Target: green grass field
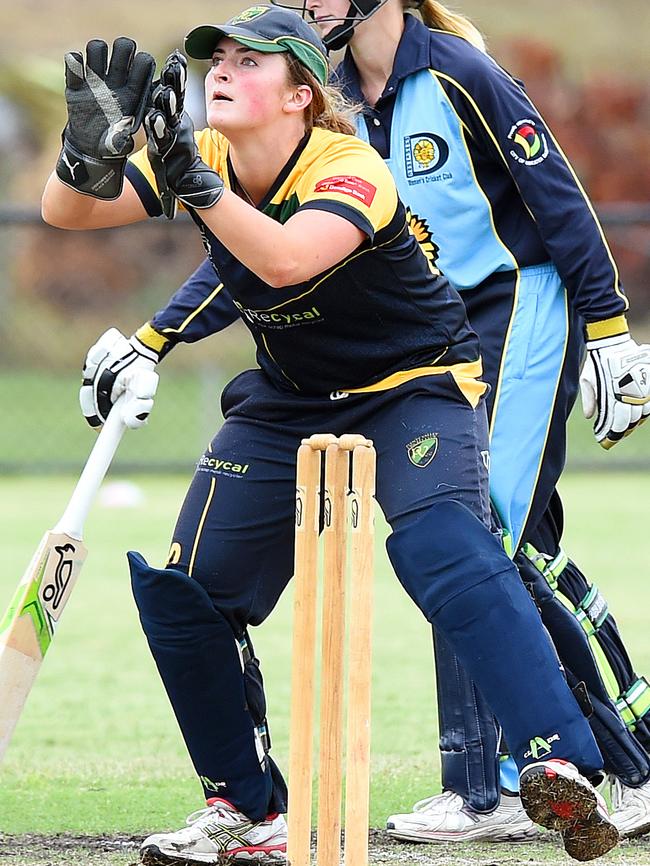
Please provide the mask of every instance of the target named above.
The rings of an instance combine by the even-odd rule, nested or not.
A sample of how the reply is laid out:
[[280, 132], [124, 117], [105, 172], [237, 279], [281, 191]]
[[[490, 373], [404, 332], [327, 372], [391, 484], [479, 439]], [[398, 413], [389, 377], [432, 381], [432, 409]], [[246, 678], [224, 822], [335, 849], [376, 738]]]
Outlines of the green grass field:
[[[115, 467], [129, 471], [167, 471], [171, 468], [189, 471], [221, 421], [219, 397], [225, 383], [240, 370], [255, 364], [249, 352], [241, 350], [241, 362], [235, 367], [230, 356], [224, 356], [220, 367], [213, 358], [202, 358], [196, 347], [181, 347], [161, 366], [159, 387], [150, 424], [135, 436], [126, 436], [116, 456]], [[71, 365], [66, 372], [0, 369], [0, 402], [6, 409], [0, 431], [0, 474], [73, 471], [82, 465], [93, 442], [93, 435], [81, 416], [78, 405], [79, 374], [70, 371]], [[650, 471], [650, 424], [607, 453], [593, 439], [591, 423], [584, 419], [578, 404], [569, 421], [568, 468], [608, 472], [629, 469]], [[40, 425], [35, 422], [35, 407], [48, 407]], [[200, 361], [192, 371], [178, 364], [198, 357]], [[238, 349], [236, 340], [231, 339], [232, 355]]]
[[[143, 639], [130, 596], [124, 551], [136, 547], [156, 565], [164, 561], [170, 531], [187, 482], [179, 477], [137, 477], [145, 501], [137, 508], [117, 509], [97, 504], [85, 531], [90, 555], [0, 772], [0, 834], [79, 832], [85, 834], [139, 833], [180, 824], [185, 814], [200, 806], [200, 793]], [[387, 815], [432, 792], [438, 783], [435, 706], [429, 630], [391, 573], [383, 553], [383, 527], [379, 534], [376, 594], [373, 739], [372, 826], [381, 827]], [[650, 670], [650, 644], [647, 639], [650, 586], [647, 580], [647, 491], [650, 475], [572, 475], [562, 482], [568, 511], [567, 548], [603, 588], [619, 621], [639, 672]], [[3, 528], [0, 599], [9, 597], [44, 529], [55, 523], [72, 487], [70, 477], [17, 477], [0, 481], [0, 524]], [[257, 650], [264, 664], [276, 759], [286, 767], [290, 660], [290, 591], [269, 621], [255, 633]]]

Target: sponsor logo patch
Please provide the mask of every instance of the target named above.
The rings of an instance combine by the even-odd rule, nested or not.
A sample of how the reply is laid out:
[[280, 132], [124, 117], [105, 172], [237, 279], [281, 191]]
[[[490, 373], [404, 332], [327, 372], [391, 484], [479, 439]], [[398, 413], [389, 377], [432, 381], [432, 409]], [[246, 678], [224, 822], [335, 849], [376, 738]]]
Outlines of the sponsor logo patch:
[[425, 132], [406, 136], [404, 140], [406, 173], [408, 178], [431, 174], [442, 168], [449, 158], [449, 147], [446, 141], [438, 135], [431, 133]]
[[543, 758], [550, 754], [552, 751], [552, 743], [560, 740], [560, 735], [556, 733], [550, 736], [546, 739], [538, 736], [529, 741], [529, 750], [524, 753], [524, 758], [532, 758], [536, 760]]
[[231, 460], [224, 460], [209, 454], [204, 454], [199, 460], [197, 466], [198, 470], [209, 471], [222, 474], [243, 476], [247, 473], [250, 464], [246, 463], [242, 464]]
[[200, 780], [205, 789], [218, 792], [220, 788], [228, 787], [226, 781], [219, 781], [215, 782], [211, 780], [206, 776], [199, 776]]
[[246, 308], [238, 301], [233, 299], [234, 304], [240, 312], [241, 316], [251, 324], [266, 330], [282, 330], [303, 325], [320, 322], [324, 319], [316, 306], [294, 312], [285, 312], [261, 310]]
[[367, 181], [357, 176], [333, 176], [319, 181], [313, 190], [318, 193], [330, 192], [337, 193], [349, 196], [361, 202], [370, 208], [376, 194], [376, 187]]
[[416, 439], [406, 445], [409, 460], [415, 466], [419, 468], [426, 468], [432, 461], [436, 455], [439, 441], [438, 434], [432, 433], [428, 433]]
[[513, 144], [509, 155], [520, 164], [531, 166], [537, 165], [546, 159], [549, 153], [548, 145], [545, 133], [537, 131], [534, 121], [526, 118], [514, 124], [507, 137]]

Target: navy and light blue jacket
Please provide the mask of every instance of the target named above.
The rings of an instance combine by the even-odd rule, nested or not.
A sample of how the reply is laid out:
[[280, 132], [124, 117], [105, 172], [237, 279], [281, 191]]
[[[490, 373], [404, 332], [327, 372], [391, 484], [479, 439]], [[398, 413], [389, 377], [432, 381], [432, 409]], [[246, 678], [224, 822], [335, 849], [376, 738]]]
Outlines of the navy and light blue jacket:
[[[412, 212], [412, 225], [422, 242], [432, 244], [438, 267], [459, 290], [474, 288], [496, 272], [518, 269], [553, 261], [566, 287], [572, 304], [588, 323], [619, 316], [627, 307], [617, 269], [591, 205], [568, 161], [521, 85], [488, 56], [462, 38], [444, 31], [430, 30], [413, 16], [405, 15], [405, 27], [386, 88], [374, 108], [365, 108], [357, 126], [359, 135], [370, 142], [388, 162], [402, 198]], [[363, 102], [357, 71], [349, 50], [336, 73], [347, 95], [357, 102]]]

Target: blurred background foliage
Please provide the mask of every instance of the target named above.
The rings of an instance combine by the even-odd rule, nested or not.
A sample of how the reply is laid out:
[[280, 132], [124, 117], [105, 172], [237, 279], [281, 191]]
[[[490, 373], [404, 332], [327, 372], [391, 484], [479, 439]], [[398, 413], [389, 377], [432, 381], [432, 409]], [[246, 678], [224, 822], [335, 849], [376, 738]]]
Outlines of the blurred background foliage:
[[[44, 182], [54, 164], [65, 119], [62, 54], [69, 49], [82, 49], [89, 38], [129, 35], [161, 62], [173, 47], [182, 46], [183, 35], [196, 24], [221, 21], [245, 6], [240, 0], [209, 3], [187, 0], [181, 3], [122, 0], [75, 2], [71, 0], [5, 0], [0, 6], [0, 395], [6, 420], [0, 435], [0, 470], [77, 465], [89, 442], [75, 403], [79, 368], [88, 346], [108, 327], [115, 324], [129, 334], [158, 308], [203, 258], [199, 236], [189, 222], [154, 221], [125, 229], [72, 233], [55, 230], [34, 220]], [[636, 336], [650, 336], [650, 2], [646, 0], [461, 0], [449, 4], [470, 15], [487, 36], [491, 52], [513, 75], [523, 79], [600, 211], [623, 221], [606, 229], [631, 300]], [[156, 432], [143, 434], [151, 443], [145, 456], [151, 465], [186, 465], [218, 417], [217, 397], [223, 382], [254, 361], [250, 338], [238, 324], [222, 335], [193, 347], [176, 349], [164, 364]], [[201, 64], [191, 67], [189, 107], [198, 125], [203, 123]], [[43, 428], [34, 415], [44, 405], [49, 446], [43, 444]], [[631, 462], [640, 460], [640, 450], [626, 452]], [[133, 445], [133, 463], [144, 442]]]

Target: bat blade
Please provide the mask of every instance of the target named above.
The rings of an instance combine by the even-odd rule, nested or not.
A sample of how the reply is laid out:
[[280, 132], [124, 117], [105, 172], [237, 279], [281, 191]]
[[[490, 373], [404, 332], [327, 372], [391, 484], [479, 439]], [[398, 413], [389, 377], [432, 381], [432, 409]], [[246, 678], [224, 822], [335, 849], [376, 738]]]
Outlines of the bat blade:
[[82, 542], [64, 533], [51, 531], [45, 534], [28, 567], [0, 624], [0, 756], [1, 760], [54, 635], [59, 621], [88, 552]]

